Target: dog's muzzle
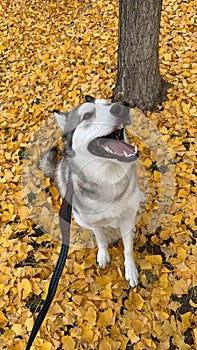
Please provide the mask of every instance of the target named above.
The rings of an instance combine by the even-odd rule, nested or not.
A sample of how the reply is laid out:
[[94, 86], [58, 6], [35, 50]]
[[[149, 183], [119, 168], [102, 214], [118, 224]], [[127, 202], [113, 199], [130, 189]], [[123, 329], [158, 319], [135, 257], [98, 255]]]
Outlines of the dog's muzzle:
[[[89, 143], [88, 148], [89, 152], [96, 156], [106, 158], [115, 159], [121, 162], [129, 163], [135, 161], [138, 157], [137, 151], [137, 147], [128, 143], [124, 141], [124, 126], [125, 126], [131, 123], [131, 118], [130, 111], [129, 107], [125, 106], [120, 103], [115, 103], [110, 107], [110, 112], [112, 116], [117, 118], [117, 126], [110, 134], [99, 137], [93, 140]], [[118, 124], [121, 125], [118, 128]]]

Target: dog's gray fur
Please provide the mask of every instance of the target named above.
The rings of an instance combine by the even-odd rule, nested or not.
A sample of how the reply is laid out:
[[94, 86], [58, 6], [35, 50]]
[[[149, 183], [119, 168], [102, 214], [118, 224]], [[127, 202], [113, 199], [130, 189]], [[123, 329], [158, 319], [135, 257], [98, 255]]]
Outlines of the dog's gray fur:
[[101, 268], [105, 268], [110, 259], [107, 249], [107, 242], [103, 231], [103, 227], [109, 226], [120, 229], [124, 245], [125, 269], [125, 277], [129, 282], [131, 287], [137, 286], [138, 275], [133, 256], [133, 240], [135, 225], [135, 220], [140, 201], [144, 201], [144, 196], [138, 187], [135, 168], [135, 161], [137, 157], [132, 161], [126, 162], [117, 160], [93, 155], [88, 149], [89, 143], [96, 138], [107, 135], [114, 131], [122, 123], [125, 125], [131, 122], [131, 117], [124, 106], [120, 107], [119, 115], [115, 115], [111, 112], [116, 111], [116, 104], [112, 104], [105, 100], [98, 100], [88, 97], [84, 103], [74, 110], [70, 112], [62, 113], [54, 111], [55, 118], [63, 133], [64, 147], [63, 154], [59, 162], [56, 160], [57, 154], [56, 147], [43, 154], [41, 161], [41, 167], [45, 175], [54, 178], [61, 197], [65, 196], [68, 178], [68, 169], [70, 168], [72, 172], [72, 179], [74, 187], [73, 206], [73, 214], [76, 221], [81, 226], [92, 230], [95, 234], [98, 246], [97, 262]]

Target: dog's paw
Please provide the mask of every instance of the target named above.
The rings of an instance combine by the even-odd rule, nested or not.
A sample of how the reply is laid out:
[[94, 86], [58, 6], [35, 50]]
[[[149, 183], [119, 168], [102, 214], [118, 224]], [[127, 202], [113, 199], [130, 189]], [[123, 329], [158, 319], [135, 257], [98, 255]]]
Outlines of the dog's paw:
[[107, 250], [107, 247], [101, 247], [98, 249], [97, 258], [97, 263], [98, 263], [100, 268], [104, 269], [106, 267], [107, 263], [111, 262], [110, 261], [110, 257]]
[[138, 283], [138, 273], [134, 260], [130, 257], [127, 256], [125, 259], [125, 278], [129, 283], [132, 288], [134, 288]]

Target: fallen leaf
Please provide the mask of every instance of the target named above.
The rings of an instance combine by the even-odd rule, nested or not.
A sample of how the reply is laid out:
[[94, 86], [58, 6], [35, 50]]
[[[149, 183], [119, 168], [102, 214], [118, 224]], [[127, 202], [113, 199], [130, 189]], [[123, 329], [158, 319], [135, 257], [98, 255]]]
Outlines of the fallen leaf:
[[140, 340], [140, 336], [139, 338], [135, 333], [134, 330], [128, 330], [127, 334], [129, 339], [131, 340], [132, 344], [134, 344]]
[[67, 350], [67, 349], [71, 350], [75, 350], [75, 343], [72, 337], [70, 336], [63, 336], [62, 339], [62, 343], [63, 349]]
[[28, 279], [24, 278], [21, 283], [21, 286], [23, 290], [22, 298], [25, 299], [27, 298], [32, 291], [32, 287], [30, 281]]
[[8, 320], [2, 311], [0, 311], [0, 324], [1, 326], [5, 326], [8, 322]]
[[106, 311], [102, 312], [100, 312], [98, 319], [97, 324], [103, 327], [105, 327], [112, 324], [113, 322], [113, 313], [111, 308], [108, 308]]

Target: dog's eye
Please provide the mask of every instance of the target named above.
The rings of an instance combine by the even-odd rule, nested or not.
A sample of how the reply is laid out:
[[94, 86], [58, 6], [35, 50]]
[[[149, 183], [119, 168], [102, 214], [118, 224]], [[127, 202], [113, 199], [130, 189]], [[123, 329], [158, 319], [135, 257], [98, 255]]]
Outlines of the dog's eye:
[[84, 114], [83, 119], [83, 120], [87, 120], [91, 118], [93, 116], [93, 112], [88, 112]]

